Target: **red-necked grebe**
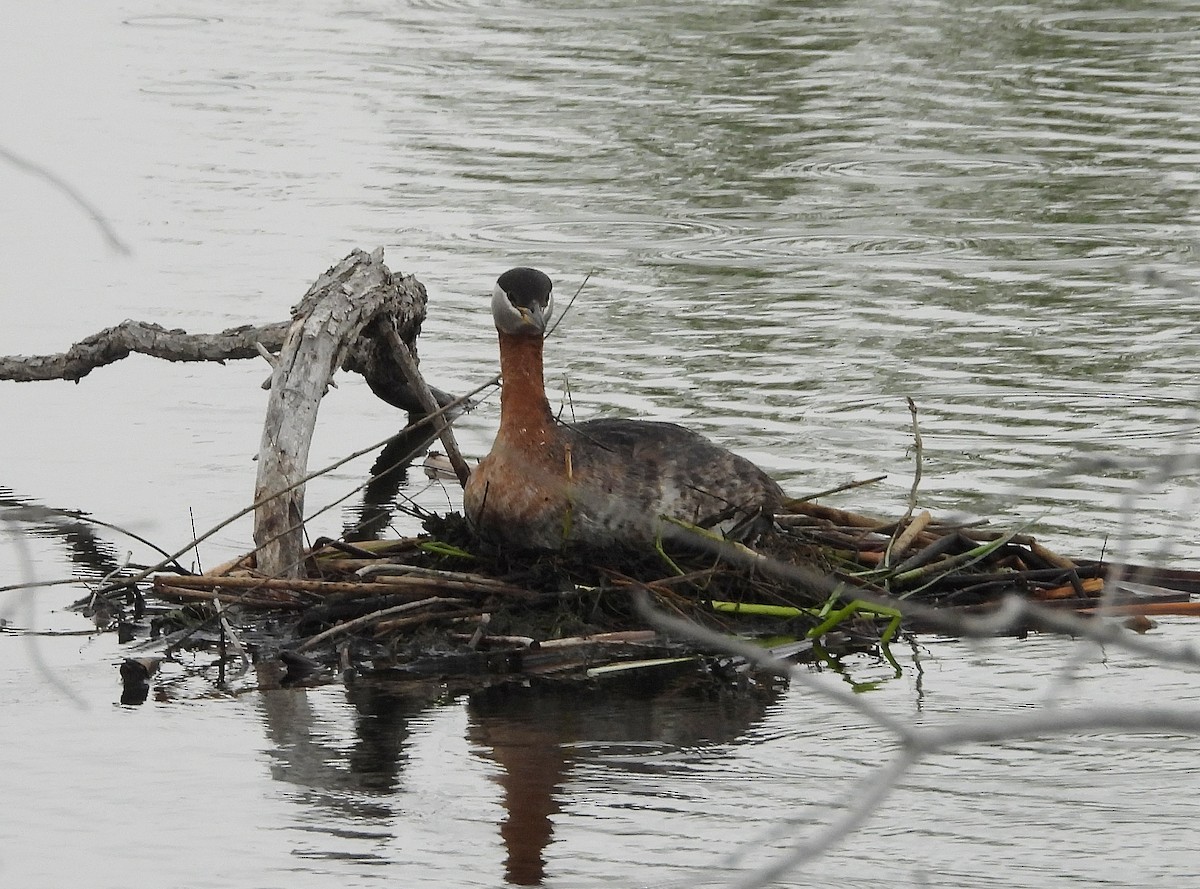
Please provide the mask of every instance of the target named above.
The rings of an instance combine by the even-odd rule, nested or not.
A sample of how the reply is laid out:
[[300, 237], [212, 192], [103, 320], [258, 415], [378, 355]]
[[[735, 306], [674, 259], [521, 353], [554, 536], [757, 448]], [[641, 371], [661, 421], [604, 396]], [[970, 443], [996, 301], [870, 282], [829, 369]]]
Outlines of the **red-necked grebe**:
[[652, 545], [670, 518], [703, 527], [746, 529], [769, 519], [784, 499], [779, 486], [753, 463], [678, 425], [629, 419], [597, 419], [569, 425], [556, 422], [546, 397], [543, 378], [543, 340], [553, 307], [551, 278], [535, 268], [514, 268], [501, 275], [493, 289], [491, 305], [499, 340], [502, 381], [500, 426], [491, 451], [471, 474], [464, 493], [464, 510], [470, 523], [487, 540], [527, 549], [557, 550], [571, 543], [595, 547]]

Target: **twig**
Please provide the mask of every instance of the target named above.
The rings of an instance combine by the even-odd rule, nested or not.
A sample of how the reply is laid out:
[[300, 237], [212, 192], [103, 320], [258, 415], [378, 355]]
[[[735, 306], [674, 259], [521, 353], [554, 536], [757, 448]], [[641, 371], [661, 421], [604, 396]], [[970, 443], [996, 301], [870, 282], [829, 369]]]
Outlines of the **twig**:
[[579, 286], [567, 304], [559, 314], [558, 318], [545, 334], [546, 338], [550, 337], [565, 318], [573, 306], [576, 300], [592, 276], [593, 271], [589, 271], [584, 277]]
[[0, 585], [0, 592], [20, 590], [32, 590], [36, 588], [63, 585], [79, 585], [82, 579], [74, 577], [43, 581], [35, 580], [27, 580], [22, 582], [4, 585]]
[[[216, 534], [234, 522], [251, 513], [262, 505], [313, 479], [332, 471], [388, 443], [394, 436], [388, 437], [356, 451], [320, 469], [309, 472], [291, 485], [267, 495], [223, 520], [188, 543], [182, 548], [155, 564], [144, 569], [132, 578], [124, 579], [110, 587], [99, 591], [103, 593], [139, 582], [162, 570], [200, 543]], [[501, 378], [497, 375], [470, 392], [452, 401], [438, 410], [437, 415], [453, 410], [467, 403], [478, 393], [497, 384]], [[416, 426], [433, 421], [434, 414], [429, 414], [412, 424]]]
[[407, 589], [426, 594], [432, 590], [452, 590], [458, 593], [493, 594], [527, 597], [533, 594], [523, 588], [486, 578], [475, 579], [475, 575], [454, 576], [453, 572], [442, 572], [442, 576], [432, 576], [416, 572], [403, 575], [390, 575], [367, 581], [337, 581], [323, 580], [200, 575], [177, 577], [161, 575], [155, 578], [155, 587], [172, 587], [178, 589], [215, 590], [221, 588], [251, 592], [267, 590], [309, 593], [320, 597], [373, 596], [395, 595]]
[[11, 165], [43, 179], [64, 194], [88, 216], [100, 231], [106, 242], [113, 251], [123, 255], [130, 255], [130, 249], [117, 234], [115, 229], [102, 212], [69, 183], [47, 168], [17, 155], [7, 149], [0, 147], [0, 157]]
[[375, 563], [359, 569], [354, 573], [365, 580], [372, 579], [379, 583], [396, 582], [394, 583], [413, 582], [418, 579], [436, 582], [455, 582], [489, 591], [506, 593], [529, 594], [528, 590], [485, 575], [389, 563]]
[[437, 604], [452, 604], [456, 605], [467, 604], [461, 599], [431, 597], [417, 601], [395, 606], [370, 613], [334, 626], [302, 642], [292, 650], [298, 653], [311, 649], [329, 639], [377, 622], [386, 617]]
[[381, 621], [375, 628], [374, 637], [378, 639], [402, 629], [436, 621], [451, 621], [471, 617], [476, 617], [488, 611], [488, 607], [467, 607], [445, 611], [430, 612], [410, 617], [395, 618]]
[[890, 542], [885, 550], [883, 566], [890, 566], [895, 545], [916, 509], [918, 488], [922, 477], [923, 447], [918, 421], [918, 414], [916, 404], [911, 397], [906, 397], [907, 404], [910, 412], [914, 439], [914, 470], [913, 479], [907, 501], [905, 513], [897, 523]]
[[435, 417], [434, 426], [461, 485], [465, 487], [471, 471], [461, 453], [451, 429], [451, 423], [446, 421], [445, 414], [438, 411], [438, 405], [420, 372], [415, 358], [409, 346], [404, 342], [393, 324], [388, 324], [386, 332], [386, 336], [409, 383], [426, 412]]
[[788, 504], [808, 502], [860, 487], [876, 483], [887, 478], [886, 474], [865, 479], [853, 481], [825, 490], [799, 498], [789, 500]]
[[825, 520], [839, 526], [850, 527], [871, 531], [878, 531], [891, 527], [892, 523], [879, 518], [823, 505], [800, 500], [786, 502], [785, 507], [791, 512]]
[[177, 587], [167, 584], [155, 584], [155, 595], [164, 600], [181, 601], [220, 601], [249, 608], [264, 609], [303, 609], [305, 606], [299, 602], [239, 594], [229, 592]]

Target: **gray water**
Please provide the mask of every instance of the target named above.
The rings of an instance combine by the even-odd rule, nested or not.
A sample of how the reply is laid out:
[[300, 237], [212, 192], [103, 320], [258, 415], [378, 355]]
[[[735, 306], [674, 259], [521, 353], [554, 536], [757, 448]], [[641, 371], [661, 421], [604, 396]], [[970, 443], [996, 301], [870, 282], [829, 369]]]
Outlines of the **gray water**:
[[[48, 353], [128, 317], [201, 332], [280, 319], [318, 274], [353, 248], [384, 246], [392, 269], [416, 274], [431, 293], [421, 352], [426, 377], [447, 391], [464, 392], [495, 374], [497, 357], [485, 296], [499, 271], [521, 263], [546, 269], [563, 299], [588, 282], [546, 352], [551, 387], [577, 418], [614, 413], [683, 422], [754, 458], [797, 495], [886, 472], [886, 481], [829, 502], [892, 515], [903, 509], [914, 466], [907, 395], [917, 403], [923, 443], [922, 506], [1027, 526], [1060, 551], [1197, 565], [1197, 479], [1155, 472], [1194, 440], [1200, 302], [1195, 258], [1200, 120], [1200, 12], [1191, 3], [773, 3], [560, 5], [534, 2], [91, 4], [67, 1], [5, 11], [0, 73], [0, 146], [64, 177], [104, 214], [132, 254], [116, 255], [87, 216], [44, 180], [0, 163], [0, 354]], [[798, 836], [827, 821], [893, 748], [883, 731], [798, 689], [737, 703], [683, 697], [483, 700], [441, 689], [329, 689], [222, 696], [180, 666], [142, 708], [115, 707], [120, 648], [112, 636], [0, 636], [0, 739], [9, 765], [0, 830], [0, 875], [11, 885], [95, 885], [504, 885], [721, 885], [749, 864], [726, 857], [746, 843], [759, 861], [762, 835], [784, 817]], [[794, 879], [794, 884], [954, 886], [1183, 885], [1200, 877], [1193, 835], [1196, 740], [1112, 734], [967, 748], [921, 765], [865, 828]], [[262, 418], [264, 363], [188, 367], [132, 357], [74, 384], [0, 385], [0, 583], [56, 579], [148, 549], [112, 531], [74, 527], [37, 510], [80, 509], [172, 548], [248, 503]], [[902, 656], [902, 678], [866, 658], [845, 665], [891, 711], [924, 722], [1031, 707], [1077, 643], [1043, 637], [973, 646], [932, 637]], [[1196, 703], [1191, 676], [1115, 649], [1088, 653], [1076, 699]], [[350, 377], [324, 401], [311, 463], [320, 466], [394, 431], [400, 419]], [[85, 630], [63, 606], [83, 592], [79, 585], [0, 594], [0, 612], [15, 629]], [[494, 397], [456, 425], [468, 455], [486, 453], [498, 416]], [[340, 498], [367, 474], [369, 456], [310, 486], [310, 509]], [[199, 561], [211, 566], [246, 549], [250, 527], [242, 521], [200, 547]], [[431, 509], [456, 508], [456, 493], [415, 473], [405, 493]], [[337, 533], [353, 516], [353, 499], [312, 521], [312, 534]], [[1195, 637], [1193, 622], [1166, 618], [1153, 634], [1175, 643]]]

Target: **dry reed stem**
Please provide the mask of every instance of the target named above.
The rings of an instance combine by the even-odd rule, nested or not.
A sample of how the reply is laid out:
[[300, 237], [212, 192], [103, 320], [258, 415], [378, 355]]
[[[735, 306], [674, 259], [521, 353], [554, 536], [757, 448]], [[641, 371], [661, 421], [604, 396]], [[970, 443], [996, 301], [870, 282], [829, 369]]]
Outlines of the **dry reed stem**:
[[897, 523], [885, 551], [884, 565], [890, 565], [893, 553], [896, 552], [896, 543], [902, 535], [902, 530], [910, 520], [917, 504], [917, 494], [922, 475], [923, 453], [923, 445], [919, 429], [917, 409], [915, 403], [911, 397], [905, 397], [911, 415], [914, 443], [914, 474], [906, 504], [905, 513]]
[[464, 600], [450, 598], [431, 597], [379, 610], [338, 624], [305, 640], [291, 650], [298, 653], [309, 650], [331, 638], [377, 623], [389, 616], [439, 604], [463, 604]]
[[895, 537], [890, 550], [891, 555], [901, 555], [907, 550], [931, 521], [931, 514], [926, 510], [918, 514], [916, 518], [912, 520], [902, 533]]
[[153, 580], [156, 592], [161, 588], [169, 588], [212, 591], [221, 588], [247, 590], [272, 590], [308, 593], [322, 597], [373, 596], [391, 595], [399, 590], [430, 591], [450, 591], [480, 595], [497, 594], [526, 598], [536, 595], [525, 589], [486, 578], [478, 578], [472, 575], [452, 576], [434, 576], [415, 573], [402, 575], [378, 577], [368, 581], [339, 581], [298, 579], [294, 580], [250, 577], [215, 577], [207, 575], [180, 576], [159, 575]]
[[474, 607], [431, 613], [405, 618], [383, 621], [375, 627], [374, 638], [379, 639], [394, 632], [423, 624], [441, 620], [456, 620], [469, 617], [475, 617], [488, 612], [488, 608]]
[[209, 590], [190, 589], [155, 583], [155, 594], [165, 600], [172, 600], [184, 602], [195, 601], [220, 601], [226, 604], [234, 604], [249, 608], [261, 610], [279, 609], [286, 610], [298, 610], [307, 607], [302, 603], [291, 600], [261, 598]]

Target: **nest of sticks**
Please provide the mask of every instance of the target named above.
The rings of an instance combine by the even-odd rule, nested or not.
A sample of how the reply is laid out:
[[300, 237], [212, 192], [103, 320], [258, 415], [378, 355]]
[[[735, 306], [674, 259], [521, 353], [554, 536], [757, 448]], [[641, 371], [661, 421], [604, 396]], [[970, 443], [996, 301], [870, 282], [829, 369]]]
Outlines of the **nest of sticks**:
[[[187, 647], [213, 650], [222, 676], [232, 648], [246, 662], [278, 664], [280, 682], [304, 682], [346, 673], [468, 677], [488, 683], [503, 677], [597, 677], [636, 670], [696, 669], [723, 680], [745, 673], [746, 664], [654, 630], [638, 600], [731, 635], [770, 638], [780, 656], [823, 660], [862, 650], [886, 651], [898, 632], [921, 628], [901, 615], [907, 602], [944, 610], [983, 613], [1011, 595], [1086, 614], [1095, 612], [1114, 566], [1065, 558], [1022, 533], [934, 521], [927, 511], [892, 522], [799, 499], [750, 547], [680, 535], [648, 553], [585, 552], [535, 556], [498, 551], [475, 540], [460, 515], [426, 516], [426, 533], [418, 537], [357, 543], [321, 539], [307, 552], [303, 579], [276, 579], [260, 575], [250, 555], [203, 575], [157, 574], [140, 625], [160, 658]], [[1131, 619], [1162, 612], [1190, 613], [1189, 593], [1200, 590], [1200, 575], [1157, 570], [1134, 602], [1126, 589], [1119, 600]], [[128, 682], [143, 683], [155, 659], [134, 657], [122, 668]]]

